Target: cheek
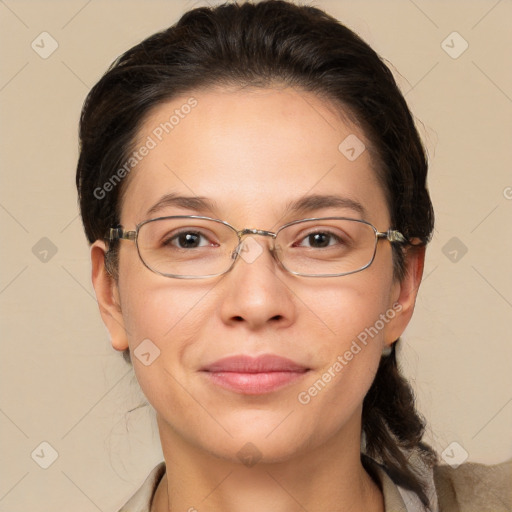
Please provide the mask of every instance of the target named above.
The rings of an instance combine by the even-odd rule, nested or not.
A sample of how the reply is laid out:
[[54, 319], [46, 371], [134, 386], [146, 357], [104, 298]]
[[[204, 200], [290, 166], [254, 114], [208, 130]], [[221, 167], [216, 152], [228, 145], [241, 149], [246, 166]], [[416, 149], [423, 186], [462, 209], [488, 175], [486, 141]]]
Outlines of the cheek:
[[154, 284], [132, 281], [123, 294], [123, 315], [131, 349], [135, 349], [143, 339], [149, 338], [163, 351], [169, 352], [170, 344], [176, 357], [180, 355], [181, 349], [199, 333], [202, 325], [210, 313], [210, 309], [207, 302], [204, 298], [208, 291], [204, 286], [195, 286], [193, 282], [184, 284], [180, 281], [171, 281], [162, 279]]
[[123, 318], [135, 373], [141, 387], [148, 400], [154, 405], [159, 396], [168, 395], [177, 384], [172, 377], [183, 383], [184, 360], [191, 347], [201, 337], [200, 332], [211, 312], [207, 299], [209, 290], [214, 285], [195, 282], [165, 278], [150, 271], [139, 263], [137, 254], [127, 254], [120, 262], [120, 278], [119, 285]]
[[324, 329], [316, 335], [313, 341], [320, 365], [315, 370], [297, 397], [299, 403], [311, 412], [315, 410], [320, 415], [329, 409], [330, 420], [323, 423], [326, 429], [335, 428], [361, 404], [374, 378], [380, 361], [386, 329], [390, 326], [397, 311], [390, 303], [391, 286], [392, 282], [386, 275], [368, 271], [364, 274], [346, 276], [342, 287], [338, 284], [311, 295], [311, 309], [319, 312]]
[[[204, 303], [202, 299], [208, 288], [204, 283], [167, 278], [158, 275], [147, 269], [140, 260], [135, 247], [131, 247], [120, 255], [119, 268], [120, 281], [119, 286], [123, 318], [131, 350], [135, 350], [139, 343], [147, 338], [154, 342], [160, 349], [164, 349], [164, 341], [170, 337], [175, 341], [179, 341], [180, 337], [174, 335], [174, 331], [181, 329], [186, 326], [190, 329], [199, 324], [201, 314], [204, 314]], [[192, 315], [196, 315], [195, 322], [189, 322]]]
[[197, 342], [205, 337], [202, 333], [212, 311], [205, 299], [209, 290], [190, 283], [162, 279], [151, 283], [132, 280], [123, 292], [123, 313], [135, 375], [144, 394], [157, 411], [164, 411], [171, 417], [180, 417], [191, 405], [184, 390], [188, 388], [191, 370], [190, 353], [197, 352]]
[[[384, 324], [378, 319], [391, 308], [392, 284], [391, 273], [379, 272], [379, 269], [370, 267], [363, 272], [339, 278], [329, 283], [320, 283], [316, 288], [311, 286], [300, 294], [305, 305], [313, 314], [308, 316], [313, 320], [315, 316], [327, 333], [327, 338], [321, 343], [321, 347], [328, 347], [341, 350], [362, 332], [361, 339], [366, 331], [371, 328], [377, 323], [379, 337], [384, 333], [394, 315], [388, 315]], [[314, 335], [314, 328], [309, 331]], [[372, 339], [378, 336], [374, 335]]]

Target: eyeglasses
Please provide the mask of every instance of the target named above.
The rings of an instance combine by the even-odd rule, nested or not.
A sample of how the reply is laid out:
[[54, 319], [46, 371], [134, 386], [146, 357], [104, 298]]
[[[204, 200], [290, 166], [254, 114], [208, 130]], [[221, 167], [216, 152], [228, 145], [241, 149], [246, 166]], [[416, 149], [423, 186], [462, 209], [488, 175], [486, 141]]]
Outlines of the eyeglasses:
[[144, 221], [137, 225], [135, 231], [126, 231], [122, 227], [110, 228], [107, 240], [130, 240], [135, 242], [140, 259], [149, 270], [166, 277], [187, 279], [215, 277], [230, 271], [240, 255], [249, 264], [263, 252], [263, 247], [252, 237], [242, 239], [248, 235], [267, 236], [272, 238], [271, 254], [286, 271], [299, 276], [314, 277], [335, 277], [359, 272], [370, 266], [374, 260], [379, 239], [385, 239], [392, 243], [405, 243], [407, 239], [398, 231], [390, 229], [381, 233], [371, 224], [362, 220], [339, 217], [311, 218], [286, 223], [275, 232], [256, 229], [238, 230], [224, 221], [201, 216], [189, 215], [162, 217]]

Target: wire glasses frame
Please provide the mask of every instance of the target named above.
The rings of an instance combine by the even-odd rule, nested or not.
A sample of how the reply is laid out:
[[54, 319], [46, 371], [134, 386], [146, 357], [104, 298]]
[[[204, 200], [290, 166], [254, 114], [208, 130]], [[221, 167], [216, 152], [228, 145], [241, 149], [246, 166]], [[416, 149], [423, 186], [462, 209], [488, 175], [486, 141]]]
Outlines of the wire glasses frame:
[[[190, 215], [160, 217], [143, 221], [136, 226], [135, 230], [126, 230], [122, 227], [109, 228], [106, 238], [111, 242], [119, 240], [129, 240], [135, 242], [140, 260], [150, 270], [155, 273], [166, 277], [182, 279], [192, 279], [216, 277], [229, 272], [233, 267], [243, 249], [243, 237], [249, 235], [267, 236], [272, 238], [274, 242], [270, 248], [270, 252], [283, 269], [292, 274], [307, 277], [337, 277], [362, 271], [370, 266], [374, 261], [379, 240], [385, 239], [394, 244], [402, 244], [407, 242], [406, 238], [397, 230], [389, 229], [385, 232], [380, 232], [370, 223], [363, 220], [344, 217], [327, 217], [302, 219], [290, 222], [282, 226], [275, 232], [256, 229], [247, 229], [238, 230], [225, 221], [202, 216]], [[155, 268], [155, 265], [147, 262], [149, 251], [145, 246], [141, 249], [140, 238], [141, 229], [149, 232], [148, 226], [170, 222], [178, 219], [204, 221], [209, 224], [216, 223], [223, 230], [229, 227], [229, 232], [236, 236], [238, 241], [234, 247], [230, 248], [225, 257], [221, 252], [220, 257], [225, 259], [226, 267], [222, 271], [204, 275], [186, 275], [164, 272]], [[368, 252], [363, 264], [358, 264], [354, 270], [334, 273], [313, 273], [299, 272], [290, 268], [286, 265], [287, 255], [289, 251], [283, 256], [281, 247], [275, 245], [276, 240], [280, 233], [292, 231], [292, 226], [299, 227], [308, 224], [325, 222], [328, 221], [341, 221], [348, 225], [360, 227], [368, 234], [372, 229], [374, 236], [373, 248], [368, 246]], [[187, 249], [179, 255], [187, 253], [187, 258], [194, 259], [194, 249]], [[159, 239], [157, 251], [165, 251], [167, 246]], [[189, 225], [181, 232], [190, 233], [196, 229]], [[307, 237], [312, 235], [325, 234], [325, 231], [316, 231], [303, 236]], [[327, 236], [337, 236], [331, 233]]]

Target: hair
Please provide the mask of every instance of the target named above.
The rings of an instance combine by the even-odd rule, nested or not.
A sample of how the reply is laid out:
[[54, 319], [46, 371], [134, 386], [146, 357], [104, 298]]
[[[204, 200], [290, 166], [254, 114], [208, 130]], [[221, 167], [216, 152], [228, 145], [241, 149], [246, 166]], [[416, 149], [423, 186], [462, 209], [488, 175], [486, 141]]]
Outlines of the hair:
[[[425, 151], [410, 112], [391, 72], [374, 50], [352, 31], [318, 8], [277, 0], [268, 0], [257, 3], [229, 3], [209, 8], [201, 7], [186, 12], [176, 24], [149, 37], [126, 52], [117, 59], [87, 95], [80, 118], [80, 150], [76, 178], [81, 213], [88, 242], [104, 238], [109, 228], [119, 226], [123, 190], [126, 186], [126, 179], [117, 186], [105, 187], [121, 169], [133, 151], [139, 128], [154, 107], [179, 95], [210, 87], [272, 87], [280, 84], [313, 93], [338, 108], [362, 129], [369, 143], [372, 160], [385, 195], [393, 227], [416, 245], [425, 246], [429, 241], [433, 230], [434, 214], [426, 183], [428, 163]], [[390, 356], [382, 358], [374, 381], [363, 402], [362, 425], [366, 453], [380, 462], [400, 485], [416, 492], [423, 503], [428, 505], [425, 484], [412, 466], [405, 453], [414, 450], [430, 466], [438, 460], [432, 448], [422, 442], [426, 422], [416, 411], [412, 388], [400, 373], [396, 359], [396, 341]], [[414, 249], [411, 245], [397, 246], [393, 243], [393, 270], [395, 278], [401, 280], [405, 275], [405, 251]], [[110, 243], [105, 265], [116, 279], [116, 244]], [[124, 355], [130, 361], [128, 349]]]

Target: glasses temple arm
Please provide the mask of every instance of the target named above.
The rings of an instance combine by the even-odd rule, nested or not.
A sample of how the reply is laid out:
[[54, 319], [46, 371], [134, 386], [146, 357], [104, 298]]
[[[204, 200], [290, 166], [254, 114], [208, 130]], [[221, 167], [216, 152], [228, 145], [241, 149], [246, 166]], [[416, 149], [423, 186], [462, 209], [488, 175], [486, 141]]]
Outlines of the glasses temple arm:
[[388, 240], [392, 243], [407, 243], [408, 241], [399, 231], [390, 229], [388, 231], [384, 232], [376, 232], [377, 238], [384, 238]]
[[121, 239], [130, 240], [135, 240], [136, 236], [136, 231], [125, 231], [123, 228], [119, 227], [117, 228], [110, 228], [107, 234], [106, 238], [110, 241], [121, 240]]

